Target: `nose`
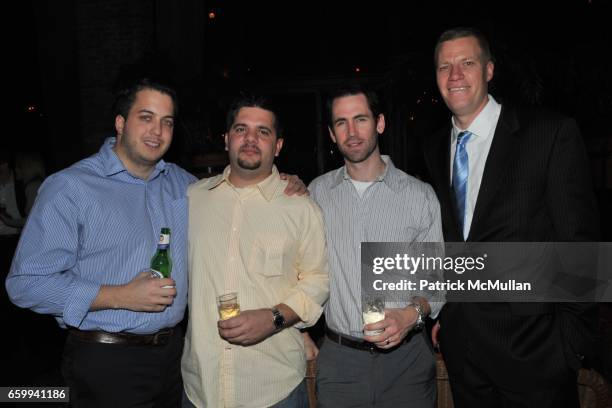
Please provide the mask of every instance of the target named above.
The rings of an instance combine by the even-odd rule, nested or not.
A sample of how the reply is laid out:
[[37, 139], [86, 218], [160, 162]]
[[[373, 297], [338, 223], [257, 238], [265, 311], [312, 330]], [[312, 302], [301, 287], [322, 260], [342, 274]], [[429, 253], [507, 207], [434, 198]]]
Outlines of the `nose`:
[[153, 120], [152, 122], [151, 129], [151, 133], [158, 136], [159, 135], [161, 134], [162, 125], [161, 120]]
[[351, 136], [355, 136], [357, 132], [356, 131], [357, 126], [356, 125], [354, 121], [348, 121], [348, 135]]
[[257, 134], [257, 130], [255, 129], [248, 129], [246, 132], [245, 137], [245, 141], [254, 142], [256, 142], [258, 136]]
[[451, 65], [451, 70], [449, 75], [449, 79], [453, 80], [457, 80], [462, 78], [463, 76], [462, 70], [460, 66], [461, 65]]

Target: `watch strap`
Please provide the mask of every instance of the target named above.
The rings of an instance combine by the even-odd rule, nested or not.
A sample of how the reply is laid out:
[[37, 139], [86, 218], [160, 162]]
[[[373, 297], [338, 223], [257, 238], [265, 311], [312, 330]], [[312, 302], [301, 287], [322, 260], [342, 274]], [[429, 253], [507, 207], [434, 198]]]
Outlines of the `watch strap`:
[[419, 302], [414, 302], [410, 304], [415, 308], [415, 309], [417, 313], [417, 319], [413, 327], [413, 330], [418, 330], [423, 328], [425, 324], [424, 319], [423, 308]]

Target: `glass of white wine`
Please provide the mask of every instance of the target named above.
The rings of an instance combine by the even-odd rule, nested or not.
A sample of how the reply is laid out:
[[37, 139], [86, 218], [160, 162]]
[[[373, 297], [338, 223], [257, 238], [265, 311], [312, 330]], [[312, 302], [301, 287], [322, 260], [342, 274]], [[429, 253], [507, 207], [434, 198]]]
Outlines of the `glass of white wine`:
[[236, 292], [232, 292], [221, 295], [217, 297], [217, 302], [219, 314], [221, 320], [226, 320], [233, 317], [240, 315], [240, 307], [238, 301], [238, 295]]

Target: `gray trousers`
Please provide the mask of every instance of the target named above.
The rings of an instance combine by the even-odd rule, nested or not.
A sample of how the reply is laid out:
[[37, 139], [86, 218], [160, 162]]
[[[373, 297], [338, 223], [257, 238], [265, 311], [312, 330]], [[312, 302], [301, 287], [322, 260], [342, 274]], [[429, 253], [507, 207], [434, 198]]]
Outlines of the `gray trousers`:
[[435, 358], [422, 333], [418, 333], [407, 343], [387, 353], [371, 353], [367, 351], [353, 349], [333, 342], [326, 337], [317, 360], [317, 399], [319, 408], [379, 407], [396, 408], [400, 407], [421, 408], [433, 408], [436, 401]]

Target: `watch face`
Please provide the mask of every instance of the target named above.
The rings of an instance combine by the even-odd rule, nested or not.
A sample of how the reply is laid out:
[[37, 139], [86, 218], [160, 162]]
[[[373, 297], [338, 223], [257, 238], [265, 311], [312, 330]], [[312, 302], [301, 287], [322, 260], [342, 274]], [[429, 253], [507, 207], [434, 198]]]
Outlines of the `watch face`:
[[277, 329], [281, 329], [284, 327], [285, 321], [284, 317], [277, 309], [273, 310], [274, 318], [274, 324]]

